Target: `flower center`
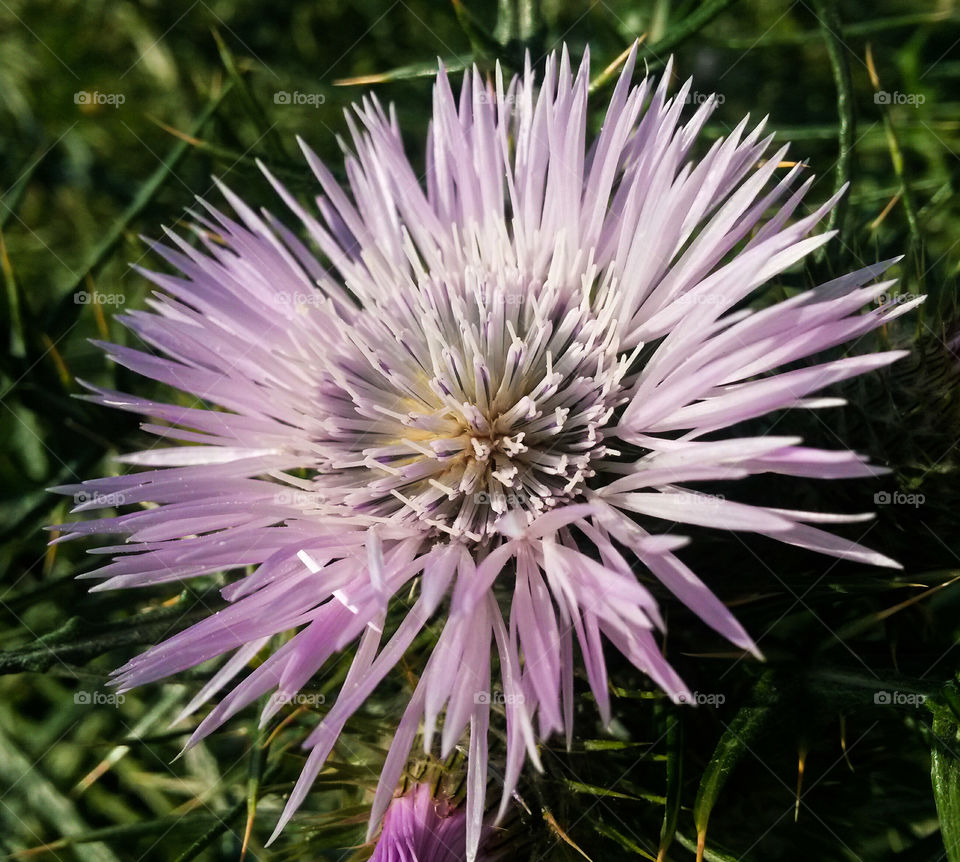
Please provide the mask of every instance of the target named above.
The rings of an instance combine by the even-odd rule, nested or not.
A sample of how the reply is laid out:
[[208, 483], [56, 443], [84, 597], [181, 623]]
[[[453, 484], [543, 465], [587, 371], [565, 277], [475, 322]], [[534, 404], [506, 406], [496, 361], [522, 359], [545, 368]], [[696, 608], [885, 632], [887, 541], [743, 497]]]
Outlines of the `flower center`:
[[612, 310], [615, 298], [608, 284], [601, 289], [584, 279], [579, 302], [548, 284], [529, 288], [521, 305], [500, 289], [477, 286], [469, 293], [450, 292], [445, 305], [393, 306], [359, 321], [341, 363], [332, 371], [324, 395], [326, 471], [323, 484], [327, 501], [380, 521], [421, 526], [427, 532], [482, 541], [495, 534], [497, 521], [508, 512], [519, 511], [530, 521], [543, 512], [578, 496], [608, 450], [601, 431], [622, 395], [620, 386], [628, 364], [619, 357]]
[[526, 394], [512, 408], [492, 416], [467, 403], [437, 414], [410, 413], [402, 419], [412, 432], [387, 445], [365, 448], [363, 464], [373, 473], [363, 487], [352, 490], [344, 501], [356, 510], [398, 522], [420, 522], [434, 530], [479, 541], [493, 533], [496, 521], [508, 511], [521, 510], [530, 521], [538, 514], [576, 496], [592, 472], [591, 461], [606, 453], [598, 428], [610, 414], [602, 398], [577, 414], [578, 426], [568, 431], [571, 407], [551, 404], [556, 393], [551, 393], [539, 404]]

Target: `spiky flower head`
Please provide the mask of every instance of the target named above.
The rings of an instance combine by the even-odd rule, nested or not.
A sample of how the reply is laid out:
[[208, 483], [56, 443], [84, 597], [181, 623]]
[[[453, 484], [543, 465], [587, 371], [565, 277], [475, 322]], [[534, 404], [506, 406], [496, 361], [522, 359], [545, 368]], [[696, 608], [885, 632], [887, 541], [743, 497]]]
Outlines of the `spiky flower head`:
[[[304, 229], [309, 245], [269, 213], [258, 214], [224, 187], [233, 217], [204, 202], [195, 247], [174, 234], [153, 249], [181, 274], [145, 273], [158, 287], [147, 312], [134, 310], [121, 319], [153, 352], [107, 344], [115, 362], [197, 397], [189, 408], [94, 388], [95, 400], [151, 417], [145, 429], [172, 443], [121, 459], [143, 469], [65, 489], [90, 495], [80, 511], [118, 500], [134, 509], [114, 517], [74, 524], [67, 538], [96, 533], [125, 534], [95, 589], [128, 588], [233, 570], [223, 610], [131, 660], [115, 677], [123, 690], [232, 653], [185, 712], [193, 711], [232, 685], [199, 725], [192, 743], [269, 691], [265, 723], [336, 653], [358, 642], [338, 699], [304, 743], [311, 753], [277, 828], [298, 808], [345, 724], [429, 623], [440, 633], [397, 730], [373, 808], [371, 835], [386, 809], [421, 726], [424, 749], [447, 757], [469, 729], [467, 846], [472, 859], [482, 827], [491, 705], [506, 716], [503, 814], [526, 755], [538, 766], [537, 740], [555, 732], [573, 733], [574, 657], [577, 649], [604, 723], [611, 715], [603, 651], [612, 645], [677, 701], [689, 692], [661, 653], [659, 607], [632, 570], [643, 566], [714, 630], [749, 652], [755, 645], [728, 610], [678, 556], [677, 524], [757, 533], [810, 550], [880, 566], [892, 561], [813, 525], [858, 519], [744, 504], [698, 492], [689, 485], [768, 472], [808, 478], [861, 477], [877, 472], [853, 452], [810, 449], [793, 436], [737, 437], [727, 429], [771, 411], [836, 404], [815, 394], [826, 386], [885, 365], [902, 354], [878, 353], [796, 365], [799, 360], [860, 337], [913, 307], [907, 302], [862, 312], [890, 283], [871, 285], [891, 262], [875, 264], [757, 311], [747, 305], [757, 290], [831, 239], [811, 233], [838, 198], [793, 219], [813, 178], [797, 185], [805, 167], [780, 168], [786, 151], [745, 120], [696, 159], [691, 152], [716, 99], [681, 121], [690, 82], [668, 97], [669, 74], [633, 85], [634, 54], [626, 63], [595, 141], [587, 143], [588, 60], [574, 73], [566, 52], [548, 57], [539, 86], [530, 67], [510, 82], [467, 71], [457, 100], [443, 71], [437, 76], [423, 183], [404, 154], [397, 118], [370, 96], [348, 118], [354, 149], [346, 152], [347, 189], [303, 146], [320, 188], [313, 212], [265, 172]], [[276, 634], [297, 631], [252, 672], [247, 663]], [[405, 612], [389, 639], [382, 635], [390, 603]], [[496, 655], [499, 683], [492, 685], [491, 652]], [[650, 534], [659, 519], [668, 535]]]
[[[466, 862], [466, 815], [464, 810], [445, 797], [435, 795], [430, 783], [416, 783], [403, 794], [392, 799], [383, 817], [382, 829], [370, 862], [458, 862]], [[485, 858], [482, 853], [476, 857], [479, 861]]]

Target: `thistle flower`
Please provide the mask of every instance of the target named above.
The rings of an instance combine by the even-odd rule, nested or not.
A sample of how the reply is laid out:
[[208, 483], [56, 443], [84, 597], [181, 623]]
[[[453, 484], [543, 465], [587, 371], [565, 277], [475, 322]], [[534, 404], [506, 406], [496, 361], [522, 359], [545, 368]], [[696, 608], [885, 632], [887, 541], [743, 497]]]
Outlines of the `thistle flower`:
[[[729, 611], [675, 553], [685, 542], [671, 531], [684, 524], [760, 534], [808, 550], [884, 567], [895, 562], [816, 526], [863, 518], [743, 504], [702, 494], [687, 485], [765, 473], [824, 479], [871, 476], [879, 471], [853, 452], [812, 449], [790, 436], [732, 437], [726, 429], [772, 411], [835, 405], [817, 391], [898, 359], [897, 350], [782, 367], [857, 338], [908, 311], [915, 301], [861, 312], [892, 283], [870, 285], [893, 261], [872, 265], [757, 311], [746, 306], [757, 290], [831, 239], [831, 232], [810, 235], [838, 197], [791, 221], [813, 177], [796, 187], [802, 164], [775, 180], [786, 152], [745, 119], [697, 160], [690, 153], [717, 100], [710, 98], [682, 123], [689, 82], [668, 98], [669, 74], [632, 86], [635, 55], [626, 62], [598, 137], [587, 147], [588, 59], [575, 74], [566, 53], [549, 57], [539, 87], [530, 68], [510, 82], [467, 71], [458, 101], [442, 71], [436, 80], [423, 186], [404, 153], [397, 118], [369, 96], [348, 119], [354, 150], [345, 152], [349, 189], [342, 189], [310, 148], [302, 147], [321, 188], [314, 215], [263, 169], [310, 239], [314, 252], [270, 213], [258, 214], [223, 186], [233, 217], [202, 201], [197, 249], [176, 235], [151, 247], [181, 274], [145, 273], [159, 288], [144, 310], [120, 318], [155, 353], [105, 344], [113, 361], [197, 398], [188, 408], [91, 387], [95, 401], [151, 417], [145, 429], [174, 444], [121, 458], [141, 470], [60, 489], [90, 495], [78, 512], [112, 501], [153, 506], [73, 525], [66, 539], [96, 533], [123, 533], [128, 542], [100, 550], [115, 559], [88, 576], [106, 579], [94, 589], [130, 588], [232, 570], [239, 577], [222, 591], [229, 606], [131, 660], [114, 677], [124, 690], [233, 653], [184, 711], [191, 713], [233, 684], [197, 727], [191, 745], [268, 691], [265, 723], [337, 652], [359, 643], [337, 700], [304, 743], [310, 754], [278, 824], [278, 832], [300, 805], [346, 723], [432, 619], [441, 631], [399, 724], [374, 803], [371, 835], [387, 809], [421, 724], [424, 749], [447, 757], [469, 728], [466, 842], [472, 860], [481, 835], [491, 701], [502, 701], [507, 737], [501, 816], [527, 756], [538, 768], [537, 741], [557, 731], [572, 737], [576, 646], [604, 723], [611, 717], [604, 654], [608, 641], [675, 700], [689, 699], [685, 685], [661, 653], [657, 634], [665, 627], [655, 600], [631, 569], [641, 565], [707, 624], [743, 650], [757, 653], [753, 641]], [[235, 684], [272, 636], [293, 630], [297, 633]], [[382, 634], [390, 604], [404, 616], [388, 640]], [[497, 695], [491, 682], [491, 652], [499, 667]], [[659, 520], [669, 536], [649, 532]]]
[[463, 862], [466, 858], [466, 814], [443, 798], [435, 798], [430, 785], [426, 783], [418, 783], [405, 793], [391, 800], [384, 816], [382, 829], [370, 862]]

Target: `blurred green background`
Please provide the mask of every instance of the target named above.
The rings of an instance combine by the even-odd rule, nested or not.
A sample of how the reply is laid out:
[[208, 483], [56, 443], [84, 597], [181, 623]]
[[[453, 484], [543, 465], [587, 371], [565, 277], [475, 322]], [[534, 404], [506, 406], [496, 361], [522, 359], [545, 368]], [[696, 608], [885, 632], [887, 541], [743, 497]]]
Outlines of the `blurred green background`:
[[[693, 859], [697, 831], [710, 811], [706, 859], [960, 860], [960, 746], [957, 742], [958, 564], [956, 285], [960, 262], [960, 9], [956, 3], [723, 0], [719, 2], [443, 2], [436, 0], [265, 3], [256, 0], [0, 2], [0, 255], [4, 292], [0, 315], [0, 619], [0, 860], [235, 860], [292, 860], [353, 858], [384, 749], [428, 640], [357, 717], [297, 821], [271, 849], [262, 846], [303, 759], [295, 747], [324, 706], [289, 711], [287, 723], [258, 732], [252, 710], [174, 763], [189, 728], [168, 724], [211, 671], [207, 668], [127, 695], [119, 704], [104, 686], [106, 673], [138, 650], [217, 607], [218, 577], [184, 588], [89, 596], [73, 576], [93, 567], [81, 544], [47, 549], [44, 525], [65, 520], [70, 504], [43, 489], [117, 469], [108, 456], [143, 446], [136, 419], [79, 401], [77, 377], [148, 396], [155, 388], [110, 365], [88, 339], [127, 340], [111, 313], [142, 305], [147, 285], [127, 264], [156, 264], [137, 235], [158, 236], [161, 224], [184, 229], [195, 194], [219, 201], [210, 176], [281, 213], [254, 161], [261, 158], [302, 197], [314, 190], [293, 138], [298, 133], [337, 170], [345, 107], [369, 89], [396, 106], [416, 164], [429, 114], [432, 70], [440, 57], [452, 70], [474, 61], [487, 71], [496, 56], [514, 70], [528, 47], [534, 64], [564, 41], [577, 58], [589, 42], [596, 75], [641, 35], [643, 58], [655, 73], [674, 54], [677, 83], [693, 74], [695, 93], [723, 96], [699, 148], [729, 131], [747, 112], [768, 122], [817, 176], [810, 207], [847, 179], [851, 191], [833, 216], [842, 233], [824, 258], [786, 277], [773, 292], [794, 290], [858, 265], [901, 254], [899, 295], [931, 294], [923, 311], [878, 341], [913, 348], [911, 360], [845, 391], [851, 406], [831, 414], [827, 430], [808, 418], [789, 419], [813, 444], [856, 446], [895, 471], [883, 481], [823, 488], [799, 480], [789, 485], [790, 506], [865, 512], [883, 492], [923, 495], [923, 504], [884, 506], [864, 542], [905, 562], [904, 573], [877, 572], [763, 544], [704, 535], [689, 557], [723, 598], [733, 603], [769, 658], [766, 666], [744, 661], [669, 601], [669, 653], [695, 689], [723, 694], [723, 704], [677, 711], [611, 656], [617, 708], [612, 737], [601, 732], [587, 694], [578, 703], [579, 740], [568, 754], [558, 740], [545, 748], [545, 775], [528, 778], [500, 840], [505, 859], [648, 858]], [[341, 660], [317, 681], [316, 693], [335, 693], [345, 669]], [[590, 120], [598, 129], [608, 86], [600, 83]], [[112, 305], [77, 301], [78, 292], [117, 296]]]

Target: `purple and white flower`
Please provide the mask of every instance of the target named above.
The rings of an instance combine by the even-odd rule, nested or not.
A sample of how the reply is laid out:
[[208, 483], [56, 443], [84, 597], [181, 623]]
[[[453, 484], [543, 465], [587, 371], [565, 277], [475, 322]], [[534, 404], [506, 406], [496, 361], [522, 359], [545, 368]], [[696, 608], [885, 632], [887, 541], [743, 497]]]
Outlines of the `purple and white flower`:
[[[725, 606], [675, 553], [686, 541], [672, 531], [683, 524], [760, 534], [805, 549], [873, 565], [897, 564], [820, 526], [864, 519], [737, 503], [689, 487], [763, 473], [823, 479], [872, 476], [881, 471], [850, 451], [810, 449], [794, 436], [730, 436], [727, 429], [775, 410], [835, 406], [824, 387], [887, 365], [904, 353], [892, 351], [801, 364], [797, 361], [858, 338], [908, 311], [919, 301], [874, 307], [891, 282], [874, 283], [894, 261], [880, 262], [756, 311], [746, 304], [765, 285], [830, 240], [832, 232], [812, 233], [838, 197], [802, 215], [805, 167], [781, 168], [786, 151], [746, 119], [698, 158], [692, 152], [716, 99], [681, 121], [690, 81], [668, 97], [669, 73], [632, 85], [636, 53], [628, 59], [595, 140], [587, 140], [588, 59], [574, 72], [566, 52], [549, 57], [539, 84], [531, 68], [511, 81], [467, 71], [458, 99], [442, 70], [436, 80], [423, 183], [404, 153], [397, 118], [370, 96], [347, 119], [353, 137], [344, 189], [307, 145], [302, 147], [320, 188], [310, 210], [264, 170], [309, 241], [221, 186], [233, 216], [208, 205], [197, 218], [198, 249], [173, 233], [152, 248], [180, 274], [144, 273], [158, 288], [145, 311], [129, 311], [120, 318], [151, 351], [104, 344], [113, 361], [196, 398], [189, 408], [91, 387], [94, 401], [149, 416], [145, 429], [169, 444], [121, 458], [140, 470], [59, 489], [91, 496], [74, 511], [93, 509], [108, 494], [134, 508], [115, 517], [73, 523], [64, 538], [121, 533], [126, 542], [99, 550], [114, 559], [91, 574], [101, 590], [147, 586], [231, 570], [238, 578], [223, 590], [227, 608], [146, 651], [116, 672], [120, 690], [158, 680], [217, 657], [230, 656], [184, 711], [184, 716], [219, 697], [190, 740], [195, 743], [256, 699], [274, 691], [261, 717], [265, 723], [337, 653], [356, 644], [352, 666], [336, 701], [305, 742], [310, 755], [276, 829], [280, 830], [302, 802], [345, 724], [428, 625], [440, 633], [399, 724], [374, 803], [371, 835], [389, 806], [415, 738], [445, 758], [469, 731], [466, 846], [473, 860], [483, 827], [491, 705], [505, 714], [507, 744], [501, 816], [527, 757], [538, 767], [537, 741], [556, 732], [572, 736], [576, 651], [605, 723], [611, 716], [604, 651], [612, 645], [676, 701], [690, 694], [661, 652], [659, 606], [632, 570], [643, 567], [705, 622], [741, 649], [756, 653], [754, 642]], [[251, 672], [248, 664], [277, 634], [297, 632]], [[389, 609], [404, 613], [391, 637], [382, 635]]]

